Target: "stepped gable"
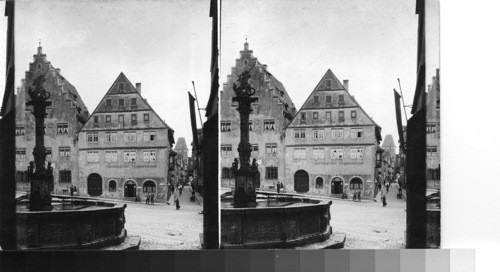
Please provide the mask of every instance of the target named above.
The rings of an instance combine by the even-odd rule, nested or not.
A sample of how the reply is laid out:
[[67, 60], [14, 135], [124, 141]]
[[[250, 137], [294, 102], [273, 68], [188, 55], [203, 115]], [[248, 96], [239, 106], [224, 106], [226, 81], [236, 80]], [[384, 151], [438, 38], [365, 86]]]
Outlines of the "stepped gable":
[[37, 54], [33, 55], [33, 61], [29, 65], [29, 70], [25, 72], [25, 82], [26, 86], [25, 90], [26, 94], [24, 99], [29, 102], [31, 99], [27, 92], [32, 83], [33, 79], [40, 75], [44, 75], [47, 85], [52, 79], [61, 88], [57, 89], [53, 89], [47, 90], [51, 92], [59, 91], [63, 94], [67, 92], [69, 95], [65, 98], [69, 101], [77, 108], [82, 117], [88, 115], [88, 110], [77, 90], [61, 73], [61, 70], [53, 66], [50, 61], [47, 60], [46, 56], [43, 52], [41, 45], [38, 46]]
[[[82, 131], [89, 130], [95, 130], [92, 126], [92, 116], [96, 114], [109, 113], [118, 113], [124, 110], [131, 111], [149, 111], [154, 115], [150, 117], [150, 126], [158, 128], [168, 128], [173, 136], [174, 130], [167, 125], [159, 116], [128, 79], [122, 71], [104, 96], [88, 120], [88, 121], [82, 129]], [[116, 97], [125, 98], [129, 98], [129, 99], [124, 99], [124, 107], [119, 107]], [[137, 98], [136, 99], [136, 106], [132, 108], [130, 102], [130, 98]], [[106, 100], [108, 97], [112, 99], [112, 105], [107, 107]], [[171, 143], [175, 140], [169, 136]]]
[[395, 146], [393, 138], [391, 134], [389, 134], [385, 136], [382, 146], [384, 148], [394, 148], [397, 146]]

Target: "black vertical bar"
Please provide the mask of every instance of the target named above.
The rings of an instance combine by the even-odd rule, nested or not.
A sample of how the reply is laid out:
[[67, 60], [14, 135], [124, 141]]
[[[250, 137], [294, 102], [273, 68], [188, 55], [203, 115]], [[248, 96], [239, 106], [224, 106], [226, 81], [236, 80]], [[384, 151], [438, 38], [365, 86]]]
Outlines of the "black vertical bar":
[[5, 14], [8, 18], [6, 56], [6, 80], [4, 97], [2, 105], [0, 124], [0, 244], [3, 249], [16, 249], [16, 228], [15, 205], [15, 124], [15, 111], [14, 78], [15, 73], [14, 60], [14, 1], [6, 1], [5, 6]]

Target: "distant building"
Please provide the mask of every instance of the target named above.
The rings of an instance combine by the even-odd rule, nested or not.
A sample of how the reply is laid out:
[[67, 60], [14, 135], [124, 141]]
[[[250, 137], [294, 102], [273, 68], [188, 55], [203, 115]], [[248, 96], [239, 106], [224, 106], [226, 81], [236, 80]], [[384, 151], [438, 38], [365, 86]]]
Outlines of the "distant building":
[[286, 192], [307, 193], [326, 195], [341, 195], [344, 189], [349, 193], [361, 189], [363, 196], [373, 196], [376, 161], [376, 151], [381, 139], [381, 128], [371, 119], [354, 98], [348, 93], [348, 80], [341, 84], [330, 69], [329, 69], [307, 99], [295, 117], [286, 129], [286, 148], [285, 152], [286, 174], [283, 180]]
[[259, 62], [257, 58], [253, 56], [253, 51], [249, 49], [249, 45], [245, 41], [244, 48], [240, 53], [240, 58], [236, 60], [236, 64], [231, 71], [221, 93], [220, 103], [221, 111], [220, 117], [221, 147], [220, 153], [221, 177], [221, 187], [234, 188], [234, 179], [231, 167], [234, 159], [239, 157], [238, 148], [240, 141], [240, 126], [239, 113], [236, 109], [237, 103], [231, 101], [234, 96], [233, 84], [237, 82], [238, 76], [245, 71], [250, 71], [251, 76], [250, 83], [255, 90], [254, 97], [259, 98], [253, 105], [253, 111], [250, 115], [250, 131], [249, 140], [252, 146], [251, 162], [254, 158], [258, 164], [259, 176], [254, 186], [263, 190], [274, 188], [278, 180], [284, 181], [285, 173], [284, 146], [284, 134], [285, 128], [293, 118], [296, 110], [282, 83], [271, 74], [266, 65]]
[[179, 137], [176, 144], [174, 150], [177, 154], [176, 156], [176, 160], [179, 166], [179, 173], [178, 177], [181, 182], [185, 182], [188, 181], [187, 175], [188, 159], [189, 159], [188, 154], [188, 148], [184, 137]]
[[52, 104], [46, 109], [47, 114], [45, 121], [45, 135], [44, 139], [47, 150], [46, 161], [52, 163], [54, 178], [54, 193], [68, 193], [70, 185], [78, 183], [77, 143], [78, 139], [78, 132], [88, 119], [88, 111], [76, 88], [64, 77], [59, 69], [54, 67], [42, 51], [42, 47], [40, 45], [33, 61], [26, 72], [16, 96], [16, 185], [16, 189], [26, 191], [30, 189], [30, 183], [28, 179], [27, 170], [30, 161], [34, 161], [33, 152], [35, 144], [35, 119], [32, 113], [34, 106], [27, 106], [26, 102], [31, 100], [28, 90], [32, 85], [34, 79], [40, 75], [44, 75], [45, 79], [44, 87], [50, 94], [48, 101]]
[[427, 97], [427, 113], [426, 117], [427, 121], [426, 128], [426, 164], [427, 170], [426, 174], [427, 178], [427, 189], [440, 189], [440, 80], [439, 69], [437, 69], [436, 74], [433, 78], [432, 85], [429, 86]]
[[396, 146], [395, 146], [393, 138], [391, 134], [389, 134], [385, 136], [385, 137], [381, 147], [385, 150], [384, 151], [382, 155], [382, 166], [381, 168], [382, 174], [385, 180], [389, 182], [394, 180], [395, 176], [396, 153]]
[[167, 183], [170, 177], [168, 161], [170, 152], [174, 142], [173, 131], [156, 113], [141, 95], [141, 86], [138, 82], [135, 88], [122, 72], [118, 77], [107, 92], [79, 133], [79, 154], [78, 161], [80, 170], [78, 187], [80, 194], [92, 196], [104, 196], [112, 198], [133, 198], [137, 195], [144, 199], [146, 194], [153, 193], [157, 199], [166, 199], [167, 189]]

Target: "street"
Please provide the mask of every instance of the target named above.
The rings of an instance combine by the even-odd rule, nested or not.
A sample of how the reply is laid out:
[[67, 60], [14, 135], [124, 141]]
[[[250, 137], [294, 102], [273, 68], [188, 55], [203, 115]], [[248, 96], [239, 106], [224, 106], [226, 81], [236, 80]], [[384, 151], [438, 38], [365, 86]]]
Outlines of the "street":
[[346, 249], [401, 249], [405, 247], [404, 234], [406, 227], [406, 202], [402, 199], [396, 199], [397, 190], [395, 185], [390, 187], [387, 197], [387, 206], [383, 208], [380, 200], [377, 202], [365, 200], [362, 202], [354, 202], [352, 200], [334, 200], [331, 209], [331, 219], [330, 224], [333, 228], [333, 232], [343, 232], [347, 235], [345, 246]]
[[[140, 250], [178, 250], [201, 249], [200, 235], [203, 231], [203, 215], [198, 213], [202, 211], [202, 206], [195, 202], [190, 202], [189, 198], [191, 197], [190, 187], [186, 186], [183, 191], [180, 202], [181, 209], [176, 211], [172, 196], [170, 199], [170, 205], [163, 203], [155, 202], [155, 205], [147, 205], [144, 203], [127, 202], [127, 207], [125, 212], [126, 220], [125, 227], [127, 230], [128, 235], [137, 235], [141, 237]], [[197, 194], [197, 197], [201, 202], [202, 198]]]

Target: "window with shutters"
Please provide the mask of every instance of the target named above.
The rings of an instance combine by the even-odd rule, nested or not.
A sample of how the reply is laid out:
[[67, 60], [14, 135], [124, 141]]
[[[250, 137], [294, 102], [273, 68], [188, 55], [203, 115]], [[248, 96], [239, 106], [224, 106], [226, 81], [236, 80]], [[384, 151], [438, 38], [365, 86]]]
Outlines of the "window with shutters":
[[351, 119], [356, 119], [357, 118], [357, 114], [356, 110], [352, 110], [351, 113]]
[[124, 141], [127, 142], [133, 142], [137, 141], [137, 134], [134, 130], [133, 132], [125, 132], [124, 135]]
[[144, 123], [145, 122], [149, 122], [149, 114], [147, 113], [146, 112], [143, 116]]
[[426, 126], [426, 132], [430, 134], [432, 133], [436, 133], [436, 123], [427, 123]]
[[52, 157], [52, 150], [49, 146], [47, 149], [46, 147], [46, 156], [47, 154], [46, 158], [48, 159], [51, 159]]

